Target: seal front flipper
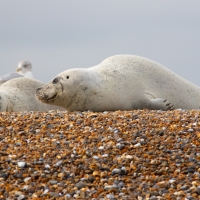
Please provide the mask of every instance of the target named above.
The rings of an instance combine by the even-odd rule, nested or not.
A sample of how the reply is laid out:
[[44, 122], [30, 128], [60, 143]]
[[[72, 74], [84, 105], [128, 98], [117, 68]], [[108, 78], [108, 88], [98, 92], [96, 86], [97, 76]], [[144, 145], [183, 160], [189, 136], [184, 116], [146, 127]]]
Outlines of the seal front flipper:
[[165, 110], [163, 111], [169, 110], [173, 110], [174, 108], [172, 104], [170, 103], [165, 99], [159, 98], [155, 98], [157, 99], [150, 99], [150, 105], [151, 109], [156, 110]]
[[174, 109], [172, 104], [165, 99], [161, 98], [157, 98], [151, 99], [153, 98], [147, 98], [145, 101], [145, 108], [155, 110], [161, 110], [165, 111], [168, 110], [172, 110]]

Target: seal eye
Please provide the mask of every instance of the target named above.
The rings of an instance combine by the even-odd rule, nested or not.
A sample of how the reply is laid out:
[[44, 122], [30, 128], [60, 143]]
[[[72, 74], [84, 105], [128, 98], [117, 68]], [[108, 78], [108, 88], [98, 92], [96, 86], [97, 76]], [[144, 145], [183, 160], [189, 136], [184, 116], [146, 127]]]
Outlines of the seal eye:
[[59, 83], [58, 82], [58, 78], [56, 78], [53, 80], [53, 84]]
[[66, 79], [69, 79], [69, 76], [66, 76]]

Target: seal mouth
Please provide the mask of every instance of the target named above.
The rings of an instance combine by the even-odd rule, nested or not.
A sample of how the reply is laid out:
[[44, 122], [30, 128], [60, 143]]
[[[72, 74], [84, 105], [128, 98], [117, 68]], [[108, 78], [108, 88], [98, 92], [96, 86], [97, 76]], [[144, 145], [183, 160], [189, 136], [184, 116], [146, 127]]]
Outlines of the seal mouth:
[[47, 98], [47, 97], [46, 95], [45, 100], [49, 101], [54, 99], [57, 95], [57, 93], [56, 93], [51, 97]]

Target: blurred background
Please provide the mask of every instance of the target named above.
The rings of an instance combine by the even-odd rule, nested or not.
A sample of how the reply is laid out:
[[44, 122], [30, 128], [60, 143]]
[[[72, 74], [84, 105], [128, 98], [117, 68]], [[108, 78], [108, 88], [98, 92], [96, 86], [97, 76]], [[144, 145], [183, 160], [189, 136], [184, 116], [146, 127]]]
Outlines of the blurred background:
[[94, 66], [110, 56], [118, 54], [130, 54], [139, 55], [150, 59], [160, 63], [186, 79], [200, 86], [200, 22], [200, 0], [171, 0], [165, 1], [151, 0], [147, 1], [131, 0], [122, 1], [116, 0], [101, 0], [97, 1], [91, 0], [78, 1], [54, 0], [28, 0], [7, 0], [0, 2], [0, 76], [15, 70], [19, 61], [24, 60], [28, 60], [32, 63], [34, 79], [35, 78], [44, 82], [48, 82], [59, 73], [70, 68], [84, 68]]

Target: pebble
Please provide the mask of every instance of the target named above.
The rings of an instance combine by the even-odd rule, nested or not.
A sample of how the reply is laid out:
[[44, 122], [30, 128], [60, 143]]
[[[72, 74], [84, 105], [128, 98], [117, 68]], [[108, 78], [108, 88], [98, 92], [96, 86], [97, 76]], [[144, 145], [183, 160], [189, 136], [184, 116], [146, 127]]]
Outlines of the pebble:
[[66, 194], [65, 196], [68, 200], [69, 197], [70, 200], [71, 196], [70, 194]]
[[81, 181], [75, 184], [75, 186], [79, 189], [86, 187], [86, 184], [83, 182]]
[[49, 183], [50, 184], [52, 185], [57, 184], [58, 181], [56, 180], [50, 180]]
[[52, 197], [56, 198], [60, 197], [60, 194], [57, 192], [51, 192], [49, 193], [50, 197]]
[[126, 159], [133, 159], [133, 156], [129, 155], [126, 155]]
[[106, 112], [72, 112], [62, 111], [40, 112], [15, 112], [11, 113], [5, 112], [0, 113], [0, 199], [91, 199], [96, 200], [115, 199], [147, 199], [151, 200], [162, 199], [183, 199], [187, 200], [200, 199], [200, 111], [190, 110], [186, 111], [181, 109], [172, 111], [153, 111], [145, 110]]
[[118, 169], [116, 168], [112, 170], [112, 175], [116, 174], [120, 174], [121, 173], [121, 169]]
[[19, 195], [21, 196], [17, 197], [17, 200], [21, 200], [26, 199], [26, 196], [24, 195]]
[[141, 143], [138, 143], [133, 146], [136, 148], [141, 146]]
[[60, 160], [62, 161], [58, 161], [55, 165], [54, 163], [54, 167], [59, 167], [62, 163], [64, 161]]
[[119, 189], [120, 188], [124, 187], [124, 183], [123, 182], [119, 182], [118, 185]]
[[94, 159], [98, 160], [100, 158], [97, 156], [93, 156]]
[[20, 168], [24, 168], [26, 166], [26, 162], [19, 162], [17, 163]]
[[47, 164], [43, 167], [46, 169], [50, 169], [51, 167]]
[[26, 177], [24, 180], [24, 182], [27, 182], [31, 180], [31, 177]]
[[49, 191], [49, 189], [45, 189], [43, 193], [41, 194], [46, 195]]
[[114, 196], [112, 194], [108, 194], [105, 196], [109, 199], [114, 199]]
[[115, 185], [108, 185], [104, 187], [104, 190], [115, 190], [119, 188]]
[[116, 147], [121, 150], [122, 149], [126, 146], [125, 145], [120, 143], [118, 143], [117, 142]]

